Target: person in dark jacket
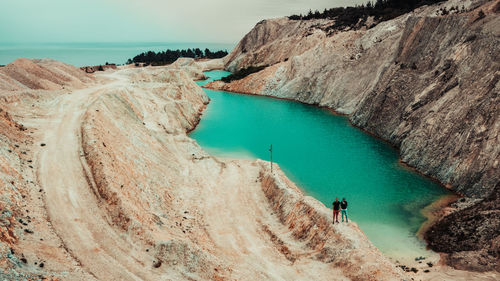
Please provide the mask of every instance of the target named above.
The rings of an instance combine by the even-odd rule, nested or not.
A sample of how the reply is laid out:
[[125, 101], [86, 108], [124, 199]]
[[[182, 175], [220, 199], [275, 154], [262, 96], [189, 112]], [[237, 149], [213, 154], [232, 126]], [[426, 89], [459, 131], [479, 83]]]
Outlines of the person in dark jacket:
[[340, 203], [341, 210], [342, 216], [342, 222], [344, 222], [344, 215], [346, 219], [346, 222], [348, 222], [348, 218], [347, 209], [348, 204], [345, 198], [344, 197]]
[[337, 197], [336, 199], [333, 203], [333, 222], [334, 224], [336, 220], [337, 223], [339, 223], [338, 218], [340, 210], [340, 203]]

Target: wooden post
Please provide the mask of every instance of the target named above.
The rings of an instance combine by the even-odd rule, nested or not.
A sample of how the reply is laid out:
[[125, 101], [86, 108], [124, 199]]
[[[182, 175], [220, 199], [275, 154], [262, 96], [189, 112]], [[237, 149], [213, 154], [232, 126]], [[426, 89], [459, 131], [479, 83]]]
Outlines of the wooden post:
[[270, 156], [271, 170], [271, 174], [273, 170], [273, 168], [272, 170], [273, 166], [272, 153], [273, 150], [272, 145], [272, 143], [269, 150], [270, 152]]

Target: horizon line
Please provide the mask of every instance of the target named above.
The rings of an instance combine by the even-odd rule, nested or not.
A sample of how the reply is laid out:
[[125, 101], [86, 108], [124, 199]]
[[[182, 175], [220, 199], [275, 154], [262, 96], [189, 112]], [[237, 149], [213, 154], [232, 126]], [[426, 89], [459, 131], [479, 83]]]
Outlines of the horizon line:
[[139, 43], [160, 44], [229, 44], [235, 45], [239, 42], [214, 42], [180, 41], [12, 41], [10, 42], [0, 42], [0, 45], [5, 44], [5, 45], [10, 44], [80, 44], [84, 43], [88, 44], [92, 43], [97, 44], [122, 43], [136, 43], [141, 44]]

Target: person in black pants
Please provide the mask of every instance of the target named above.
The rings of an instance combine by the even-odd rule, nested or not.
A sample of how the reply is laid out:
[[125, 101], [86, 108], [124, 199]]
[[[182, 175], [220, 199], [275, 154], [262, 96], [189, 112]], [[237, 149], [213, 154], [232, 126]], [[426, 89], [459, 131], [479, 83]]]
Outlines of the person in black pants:
[[336, 220], [337, 223], [339, 223], [338, 218], [340, 210], [340, 203], [337, 197], [336, 199], [333, 203], [333, 222], [334, 224]]
[[347, 208], [348, 204], [345, 198], [344, 197], [340, 203], [341, 210], [342, 216], [342, 222], [344, 222], [344, 215], [346, 219], [346, 222], [348, 222]]

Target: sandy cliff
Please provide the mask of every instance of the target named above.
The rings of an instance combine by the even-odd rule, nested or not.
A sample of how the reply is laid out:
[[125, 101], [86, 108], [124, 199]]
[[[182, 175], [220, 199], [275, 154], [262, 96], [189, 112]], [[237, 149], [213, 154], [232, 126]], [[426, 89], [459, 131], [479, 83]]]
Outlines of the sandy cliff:
[[[499, 1], [448, 1], [441, 5], [425, 6], [398, 18], [381, 23], [370, 29], [340, 31], [328, 34], [321, 24], [310, 21], [292, 21], [287, 19], [267, 20], [259, 23], [242, 40], [226, 60], [226, 68], [232, 72], [249, 66], [271, 65], [263, 70], [228, 84], [216, 81], [206, 87], [237, 92], [281, 97], [327, 107], [349, 115], [354, 124], [390, 142], [401, 149], [402, 160], [465, 196], [464, 201], [454, 205], [459, 211], [443, 219], [430, 229], [426, 235], [431, 247], [439, 251], [449, 253], [448, 262], [456, 267], [478, 270], [498, 270], [500, 255], [499, 240], [500, 219], [499, 183], [500, 175], [500, 115], [499, 84], [500, 72], [500, 5]], [[464, 5], [467, 11], [438, 17], [438, 8]], [[280, 50], [276, 56], [273, 50]]]
[[1, 70], [2, 79], [0, 95], [0, 278], [11, 280], [24, 280], [30, 278], [47, 278], [67, 280], [317, 280], [334, 278], [338, 280], [400, 280], [405, 278], [402, 271], [385, 258], [367, 239], [355, 223], [332, 226], [328, 208], [312, 198], [303, 196], [278, 168], [271, 174], [266, 161], [218, 159], [207, 154], [185, 133], [195, 127], [209, 99], [192, 80], [199, 78], [199, 69], [220, 65], [221, 61], [207, 62], [197, 66], [190, 61], [181, 61], [169, 67], [123, 68], [89, 75], [78, 69], [58, 62], [21, 59]]

